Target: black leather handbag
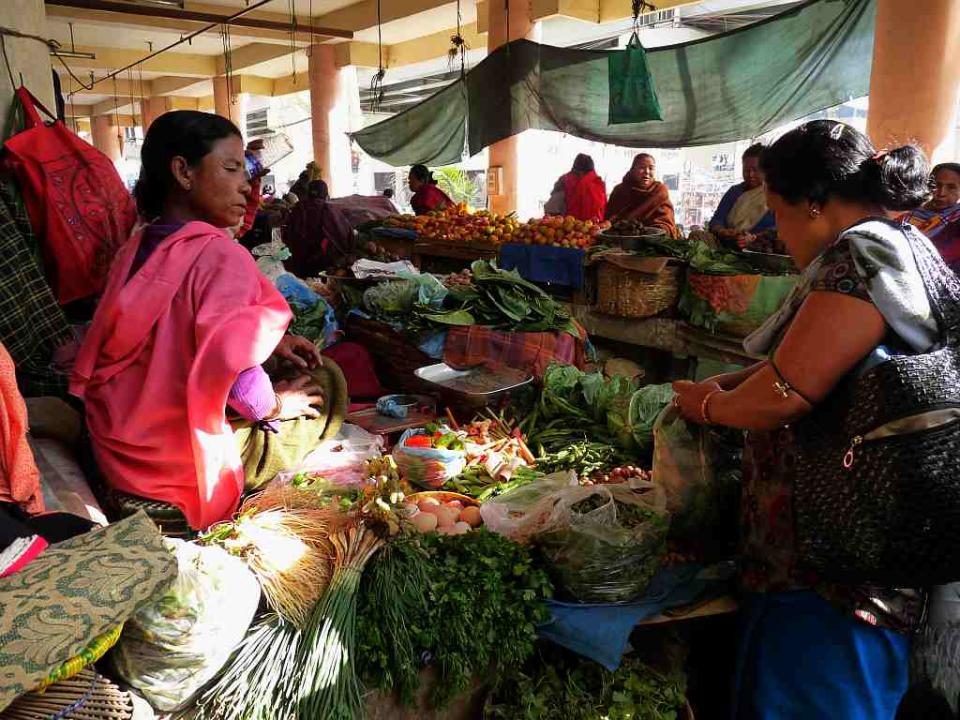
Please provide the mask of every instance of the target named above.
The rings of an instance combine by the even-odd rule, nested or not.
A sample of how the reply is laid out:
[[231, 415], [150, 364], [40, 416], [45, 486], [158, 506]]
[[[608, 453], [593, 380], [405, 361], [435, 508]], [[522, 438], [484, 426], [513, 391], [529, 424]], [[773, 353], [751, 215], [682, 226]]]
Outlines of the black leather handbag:
[[928, 243], [919, 240], [905, 230], [941, 333], [940, 349], [920, 355], [894, 357], [857, 377], [851, 375], [796, 426], [798, 449], [794, 494], [794, 514], [801, 561], [824, 579], [849, 583], [875, 583], [895, 587], [920, 587], [960, 580], [960, 282]]

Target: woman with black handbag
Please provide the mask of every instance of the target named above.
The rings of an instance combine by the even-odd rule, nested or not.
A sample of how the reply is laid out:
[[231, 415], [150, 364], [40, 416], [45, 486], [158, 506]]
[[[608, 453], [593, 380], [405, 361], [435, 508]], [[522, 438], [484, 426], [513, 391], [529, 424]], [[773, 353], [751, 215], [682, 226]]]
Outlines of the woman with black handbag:
[[[908, 681], [909, 636], [923, 614], [923, 586], [949, 581], [956, 557], [936, 558], [928, 551], [950, 531], [930, 504], [946, 469], [960, 465], [955, 452], [960, 426], [960, 387], [938, 387], [956, 371], [953, 329], [960, 323], [960, 285], [917, 229], [889, 219], [887, 213], [918, 207], [926, 197], [929, 166], [921, 150], [909, 146], [878, 153], [865, 135], [841, 123], [820, 119], [785, 134], [762, 157], [768, 205], [774, 212], [779, 233], [802, 272], [796, 289], [778, 313], [744, 343], [747, 349], [769, 357], [751, 368], [698, 383], [676, 382], [676, 402], [688, 421], [746, 429], [742, 518], [743, 631], [737, 673], [736, 717], [749, 718], [893, 718]], [[957, 493], [948, 488], [939, 497], [946, 520], [951, 518]], [[913, 509], [926, 501], [922, 519]]]

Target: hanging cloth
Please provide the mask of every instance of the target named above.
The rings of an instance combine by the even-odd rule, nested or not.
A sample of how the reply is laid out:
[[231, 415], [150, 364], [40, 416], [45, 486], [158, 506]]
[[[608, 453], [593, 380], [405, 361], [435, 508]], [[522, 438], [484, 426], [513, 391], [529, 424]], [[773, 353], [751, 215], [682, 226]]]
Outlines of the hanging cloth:
[[47, 274], [58, 301], [62, 305], [99, 294], [103, 290], [111, 260], [130, 233], [136, 219], [135, 204], [110, 159], [73, 133], [59, 119], [48, 125], [43, 123], [37, 108], [54, 118], [26, 88], [21, 86], [15, 94], [24, 114], [26, 128], [7, 141], [4, 161], [15, 174], [20, 185], [34, 231], [41, 240]]

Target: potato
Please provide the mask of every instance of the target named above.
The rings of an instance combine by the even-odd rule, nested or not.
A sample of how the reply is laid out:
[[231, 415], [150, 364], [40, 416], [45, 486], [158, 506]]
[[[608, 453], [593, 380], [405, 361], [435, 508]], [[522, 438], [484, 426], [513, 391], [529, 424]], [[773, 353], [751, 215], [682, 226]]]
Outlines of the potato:
[[436, 530], [438, 523], [438, 519], [435, 514], [424, 512], [420, 512], [412, 518], [412, 521], [419, 533], [424, 534]]
[[471, 506], [471, 507], [464, 508], [460, 515], [460, 521], [462, 521], [474, 528], [479, 527], [482, 523], [481, 513], [479, 508]]
[[468, 533], [472, 528], [468, 523], [464, 522], [456, 522], [453, 526], [452, 530], [450, 534], [460, 535]]

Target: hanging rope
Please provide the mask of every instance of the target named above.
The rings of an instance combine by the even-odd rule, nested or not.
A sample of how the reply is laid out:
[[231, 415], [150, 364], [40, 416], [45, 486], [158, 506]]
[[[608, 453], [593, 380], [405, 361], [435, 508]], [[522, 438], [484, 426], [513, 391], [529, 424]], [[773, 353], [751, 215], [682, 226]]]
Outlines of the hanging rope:
[[147, 100], [145, 92], [145, 88], [143, 78], [142, 66], [138, 66], [139, 83], [141, 102], [141, 120], [144, 124], [143, 131], [144, 137], [146, 134], [144, 105]]
[[[134, 88], [135, 84], [133, 80], [132, 69], [128, 69], [127, 73], [128, 87], [128, 92], [130, 100], [131, 109], [131, 113], [133, 117], [134, 128], [139, 124], [137, 118], [137, 110], [134, 98]], [[142, 108], [141, 110], [141, 124], [142, 122]], [[142, 85], [141, 87], [141, 93], [142, 91]]]
[[379, 63], [378, 70], [371, 79], [370, 88], [372, 96], [371, 101], [371, 111], [375, 113], [379, 112], [384, 96], [383, 82], [386, 72], [384, 65], [383, 52], [382, 27], [381, 0], [377, 0], [377, 19], [378, 41], [378, 53]]
[[221, 27], [221, 37], [223, 46], [224, 68], [224, 75], [227, 88], [228, 100], [230, 104], [236, 104], [237, 98], [234, 89], [234, 77], [232, 61], [232, 39], [230, 33], [229, 26], [225, 24]]
[[310, 23], [309, 33], [310, 37], [309, 45], [307, 51], [308, 58], [312, 56], [313, 49], [315, 42], [315, 32], [313, 8], [313, 0], [309, 0], [309, 6], [308, 10]]
[[456, 34], [451, 37], [451, 47], [448, 51], [448, 67], [452, 71], [458, 58], [460, 62], [460, 72], [461, 78], [465, 76], [466, 72], [466, 55], [468, 47], [462, 33], [462, 20], [461, 1], [457, 0], [457, 25]]
[[121, 158], [125, 157], [125, 146], [122, 129], [120, 121], [119, 108], [120, 104], [117, 85], [117, 76], [113, 75], [114, 110], [118, 141], [120, 148]]
[[290, 42], [290, 53], [292, 68], [293, 85], [297, 86], [296, 41], [296, 36], [298, 25], [296, 11], [296, 0], [289, 0], [290, 13], [291, 17]]
[[639, 25], [639, 16], [643, 13], [656, 11], [656, 7], [652, 4], [643, 0], [632, 0], [632, 28], [634, 33], [638, 33], [640, 28]]

